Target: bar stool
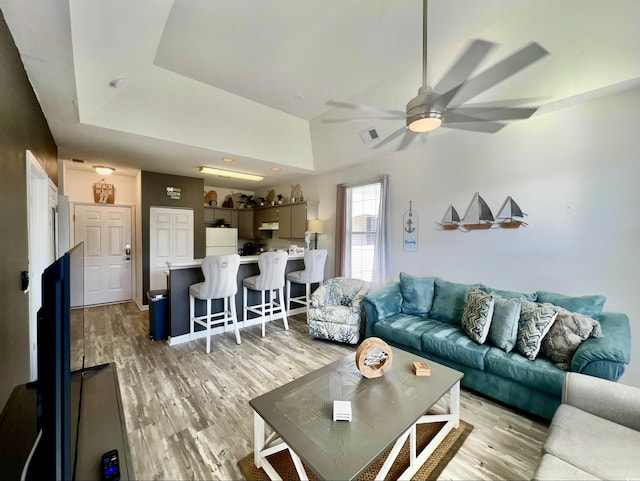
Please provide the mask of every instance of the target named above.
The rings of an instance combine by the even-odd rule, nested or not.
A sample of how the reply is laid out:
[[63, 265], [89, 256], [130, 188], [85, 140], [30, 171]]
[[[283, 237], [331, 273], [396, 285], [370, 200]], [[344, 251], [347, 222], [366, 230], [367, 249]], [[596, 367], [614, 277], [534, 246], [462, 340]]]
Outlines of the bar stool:
[[[211, 325], [223, 323], [225, 333], [229, 320], [233, 323], [237, 345], [241, 343], [237, 319], [235, 296], [238, 290], [237, 283], [237, 276], [241, 257], [237, 254], [208, 256], [203, 259], [201, 268], [206, 281], [189, 286], [190, 310], [190, 340], [193, 340], [195, 323], [206, 328], [206, 352], [210, 354], [210, 347]], [[202, 316], [195, 316], [195, 299], [206, 301], [206, 314]], [[212, 299], [223, 299], [224, 306], [221, 312], [212, 312]]]
[[[285, 272], [288, 255], [286, 252], [266, 252], [258, 256], [258, 265], [260, 274], [256, 276], [248, 277], [243, 280], [243, 317], [245, 324], [248, 319], [248, 312], [252, 312], [261, 316], [262, 328], [262, 337], [265, 337], [265, 319], [268, 314], [269, 320], [273, 321], [273, 314], [278, 310], [282, 313], [285, 331], [289, 329], [283, 293], [283, 289], [285, 281]], [[248, 305], [248, 289], [261, 292], [261, 304]], [[269, 298], [265, 300], [265, 292], [269, 292]], [[278, 302], [276, 302], [276, 289], [278, 292]]]
[[[324, 268], [327, 256], [327, 249], [321, 249], [319, 250], [307, 250], [304, 255], [304, 270], [291, 272], [286, 275], [287, 307], [288, 312], [292, 309], [291, 303], [295, 303], [306, 307], [307, 315], [310, 301], [310, 289], [312, 283], [322, 283], [324, 280]], [[291, 282], [299, 284], [305, 284], [305, 295], [291, 298]]]

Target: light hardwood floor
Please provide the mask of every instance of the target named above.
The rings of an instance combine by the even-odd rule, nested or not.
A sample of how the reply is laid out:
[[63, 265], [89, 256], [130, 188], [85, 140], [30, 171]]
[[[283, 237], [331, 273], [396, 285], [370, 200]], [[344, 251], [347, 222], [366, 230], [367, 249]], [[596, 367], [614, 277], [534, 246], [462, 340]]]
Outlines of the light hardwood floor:
[[[311, 339], [303, 315], [290, 319], [290, 330], [285, 332], [280, 321], [267, 325], [266, 338], [260, 337], [260, 325], [241, 330], [242, 344], [237, 346], [232, 331], [212, 338], [211, 354], [205, 354], [204, 339], [171, 347], [164, 342], [152, 342], [148, 336], [148, 312], [139, 310], [134, 302], [89, 308], [85, 312], [86, 366], [115, 361], [117, 366], [135, 475], [139, 479], [243, 479], [235, 462], [252, 451], [253, 417], [248, 401], [257, 396], [353, 352], [354, 347]], [[441, 475], [440, 479], [530, 479], [539, 461], [541, 448], [547, 429], [547, 423], [512, 410], [463, 388], [461, 399], [461, 417], [476, 427], [458, 453]]]

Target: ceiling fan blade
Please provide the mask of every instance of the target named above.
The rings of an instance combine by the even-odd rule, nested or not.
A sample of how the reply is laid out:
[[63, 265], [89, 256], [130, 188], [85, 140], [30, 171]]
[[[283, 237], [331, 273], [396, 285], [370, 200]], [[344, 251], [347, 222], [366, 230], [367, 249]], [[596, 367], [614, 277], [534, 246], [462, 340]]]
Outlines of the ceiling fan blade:
[[405, 118], [406, 112], [404, 111], [387, 109], [361, 104], [357, 104], [353, 103], [330, 100], [326, 102], [327, 106], [342, 108], [359, 110], [365, 112], [390, 115], [396, 116], [400, 118]]
[[495, 133], [503, 128], [508, 124], [504, 124], [496, 122], [478, 121], [480, 122], [474, 122], [452, 123], [453, 124], [443, 123], [440, 128], [447, 128], [461, 130], [471, 131], [485, 133]]
[[345, 118], [322, 119], [320, 123], [343, 123], [354, 122], [366, 121], [389, 120], [403, 120], [396, 116], [385, 116], [383, 117], [367, 117]]
[[403, 126], [396, 130], [372, 147], [373, 149], [377, 149], [385, 145], [393, 140], [399, 136], [408, 129], [403, 124]]
[[448, 110], [456, 109], [460, 107], [511, 107], [520, 106], [520, 105], [537, 103], [544, 100], [548, 99], [549, 97], [538, 96], [540, 97], [519, 98], [515, 99], [507, 99], [492, 101], [473, 103], [466, 103], [463, 105], [459, 104], [451, 105]]
[[400, 143], [396, 149], [394, 150], [398, 151], [402, 150], [407, 147], [410, 143], [418, 137], [421, 135], [408, 129], [406, 129], [405, 133]]
[[455, 102], [461, 104], [485, 91], [523, 69], [548, 54], [549, 52], [537, 43], [533, 42], [516, 52], [510, 56], [479, 74], [466, 82], [455, 97]]
[[468, 122], [483, 121], [497, 121], [508, 120], [525, 119], [530, 117], [537, 111], [538, 107], [520, 108], [502, 108], [480, 107], [458, 107], [460, 108], [451, 109], [446, 112], [446, 123]]
[[437, 92], [446, 92], [467, 81], [473, 72], [488, 53], [496, 44], [487, 41], [476, 39], [472, 43], [443, 77], [432, 89]]

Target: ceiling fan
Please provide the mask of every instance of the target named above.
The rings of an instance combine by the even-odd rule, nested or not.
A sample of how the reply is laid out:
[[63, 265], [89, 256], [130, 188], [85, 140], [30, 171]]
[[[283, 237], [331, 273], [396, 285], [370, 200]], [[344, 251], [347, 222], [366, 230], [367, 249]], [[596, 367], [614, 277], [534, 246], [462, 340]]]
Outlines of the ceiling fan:
[[518, 72], [549, 53], [537, 43], [533, 42], [475, 76], [470, 78], [476, 68], [496, 44], [482, 40], [474, 40], [444, 76], [433, 88], [427, 84], [427, 30], [428, 0], [423, 0], [423, 33], [422, 84], [416, 96], [408, 102], [405, 111], [387, 109], [361, 104], [329, 100], [326, 105], [376, 114], [376, 117], [367, 117], [332, 119], [323, 119], [323, 123], [349, 122], [371, 120], [405, 120], [405, 124], [372, 147], [377, 149], [403, 135], [397, 150], [405, 148], [421, 133], [428, 132], [440, 127], [488, 133], [495, 133], [507, 125], [504, 121], [529, 118], [539, 107], [517, 107], [532, 101], [534, 99], [517, 99], [479, 104], [463, 104], [469, 100]]

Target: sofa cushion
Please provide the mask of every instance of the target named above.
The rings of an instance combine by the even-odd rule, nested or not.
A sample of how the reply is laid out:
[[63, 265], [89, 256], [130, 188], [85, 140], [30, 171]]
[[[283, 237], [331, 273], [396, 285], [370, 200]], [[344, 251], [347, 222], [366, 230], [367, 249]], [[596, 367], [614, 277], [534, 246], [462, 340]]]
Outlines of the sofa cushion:
[[513, 381], [538, 391], [542, 391], [559, 398], [562, 392], [562, 387], [566, 373], [556, 368], [550, 360], [540, 357], [534, 361], [529, 361], [521, 355], [514, 351], [507, 353], [496, 347], [492, 347], [487, 353], [485, 357], [485, 370], [491, 373]]
[[533, 477], [533, 481], [547, 481], [570, 480], [590, 481], [599, 479], [582, 470], [578, 467], [568, 463], [559, 458], [549, 454], [544, 454], [541, 459], [540, 463]]
[[470, 339], [478, 344], [483, 344], [487, 338], [492, 321], [494, 309], [494, 300], [493, 296], [475, 288], [471, 288], [468, 292], [468, 296], [461, 320], [461, 325], [464, 331]]
[[537, 302], [542, 303], [548, 303], [565, 308], [565, 309], [592, 317], [599, 315], [602, 311], [606, 300], [605, 296], [597, 295], [593, 295], [577, 297], [573, 297], [546, 291], [537, 291]]
[[422, 347], [422, 338], [423, 334], [434, 328], [437, 322], [422, 317], [401, 313], [389, 317], [375, 324], [375, 335], [396, 344], [407, 346], [420, 351]]
[[438, 278], [435, 280], [435, 288], [433, 302], [429, 316], [430, 318], [451, 324], [460, 325], [462, 316], [466, 303], [468, 290], [473, 287], [478, 288], [480, 284], [469, 285], [451, 282]]
[[[638, 456], [638, 446], [640, 446], [640, 432], [591, 414], [569, 405], [563, 403], [557, 410], [548, 431], [548, 435], [544, 447], [544, 451], [580, 468], [592, 475], [601, 479], [637, 479], [640, 472], [640, 456]], [[604, 442], [608, 440], [613, 442]]]
[[[357, 344], [360, 338], [360, 326], [357, 324], [345, 323], [340, 320], [340, 322], [335, 322], [327, 320], [309, 319], [309, 334], [313, 337], [319, 339], [325, 339], [344, 343]], [[347, 309], [341, 306], [331, 306], [332, 309]]]
[[516, 343], [521, 306], [521, 298], [509, 298], [494, 294], [494, 306], [493, 317], [490, 328], [488, 338], [491, 343], [506, 352], [510, 352], [514, 348]]
[[540, 349], [542, 340], [551, 327], [557, 315], [557, 311], [552, 308], [536, 303], [528, 301], [522, 301], [520, 317], [518, 327], [518, 333], [516, 343], [516, 350], [530, 361], [535, 359]]
[[479, 288], [488, 294], [493, 294], [508, 298], [518, 298], [534, 302], [538, 299], [536, 293], [523, 293], [515, 291], [504, 290], [496, 289], [483, 285]]
[[601, 327], [599, 322], [587, 316], [577, 313], [571, 312], [563, 308], [549, 304], [544, 304], [555, 309], [558, 313], [557, 317], [546, 336], [544, 336], [541, 346], [540, 353], [544, 355], [556, 363], [557, 367], [566, 371], [570, 370], [572, 357], [581, 343], [589, 337], [602, 337]]
[[401, 272], [400, 275], [400, 286], [403, 298], [402, 307], [402, 311], [408, 314], [428, 315], [432, 305], [434, 294], [434, 289], [435, 277], [426, 277], [420, 278]]
[[435, 326], [422, 336], [422, 350], [435, 355], [455, 362], [466, 366], [482, 370], [484, 369], [484, 358], [489, 348], [487, 344], [481, 345], [477, 344], [467, 337], [461, 327], [430, 319]]

